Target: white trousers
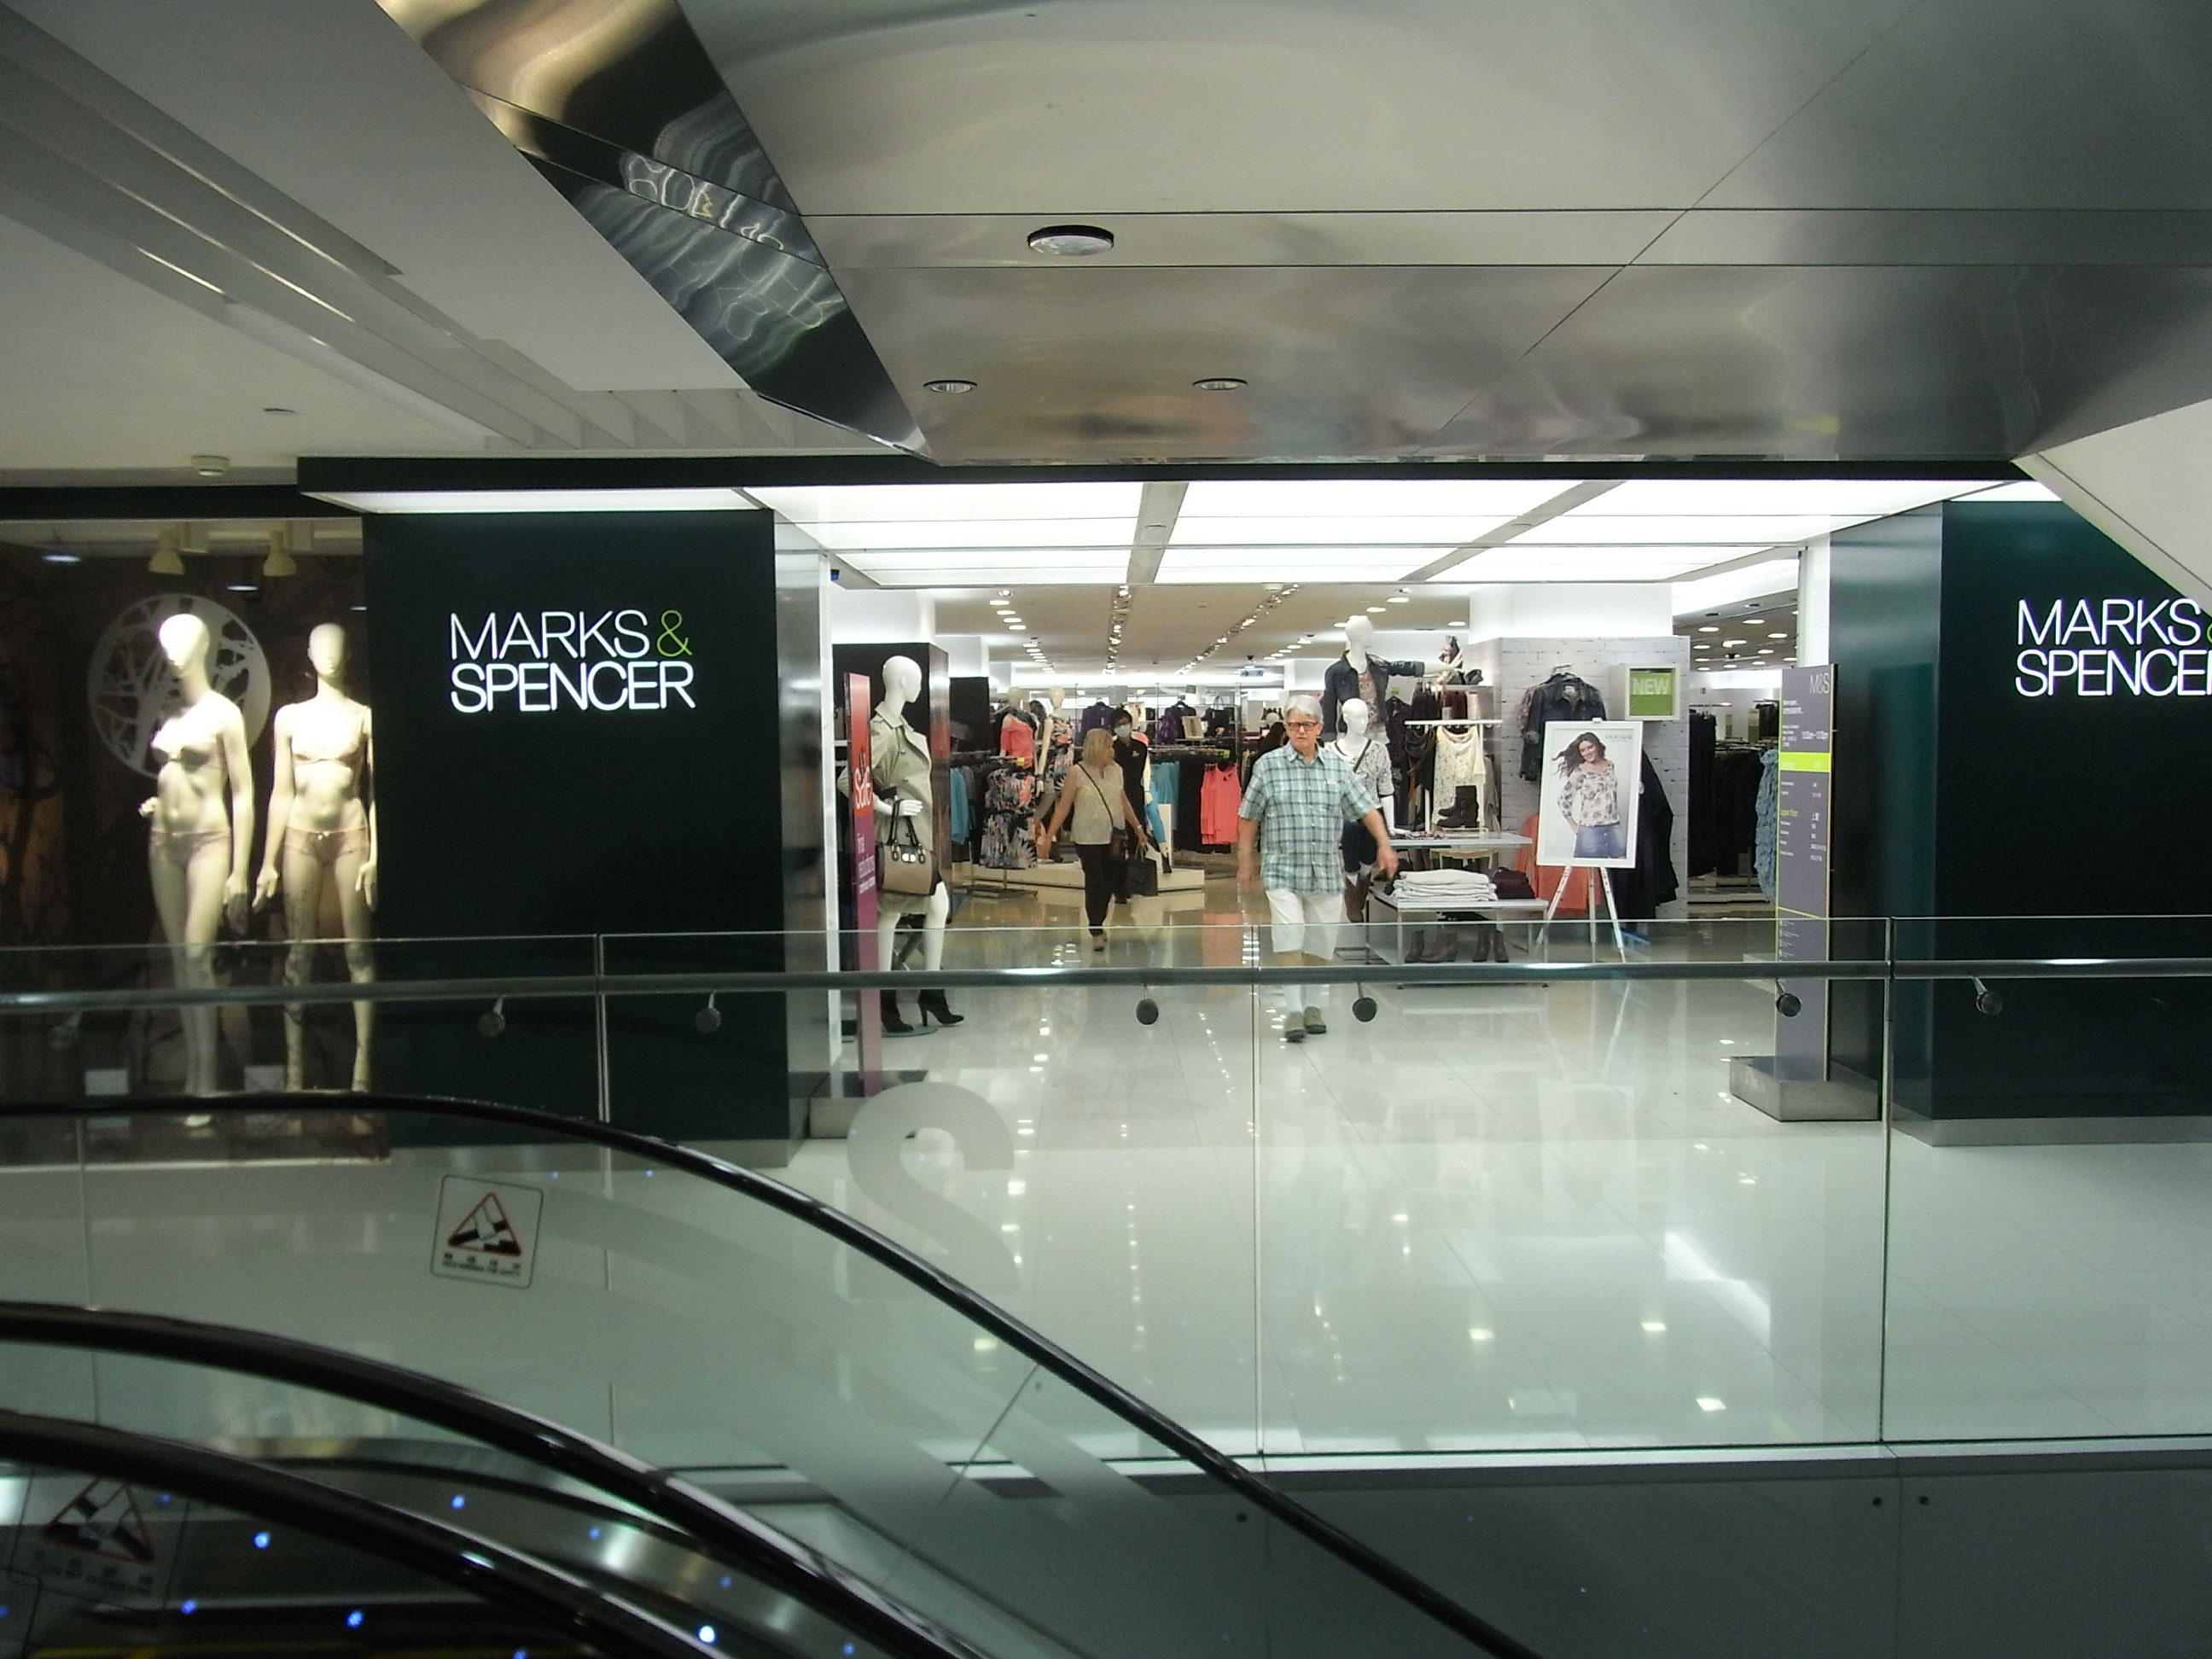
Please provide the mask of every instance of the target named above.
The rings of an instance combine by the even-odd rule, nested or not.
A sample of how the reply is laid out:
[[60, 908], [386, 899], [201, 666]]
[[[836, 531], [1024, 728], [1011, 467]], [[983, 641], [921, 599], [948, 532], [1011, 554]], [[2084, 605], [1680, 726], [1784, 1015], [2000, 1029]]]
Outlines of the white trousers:
[[1341, 886], [1324, 892], [1305, 892], [1273, 889], [1266, 890], [1271, 915], [1271, 950], [1279, 954], [1302, 953], [1328, 961], [1334, 960], [1339, 933], [1346, 921]]

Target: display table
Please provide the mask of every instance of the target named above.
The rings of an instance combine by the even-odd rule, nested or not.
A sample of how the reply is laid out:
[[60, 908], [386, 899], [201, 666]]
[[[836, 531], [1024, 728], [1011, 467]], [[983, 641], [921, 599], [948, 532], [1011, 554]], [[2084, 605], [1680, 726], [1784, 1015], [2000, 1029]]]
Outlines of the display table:
[[1374, 957], [1389, 964], [1403, 965], [1407, 959], [1407, 937], [1409, 933], [1461, 923], [1469, 924], [1516, 920], [1534, 922], [1540, 919], [1547, 906], [1540, 899], [1498, 899], [1484, 904], [1450, 900], [1433, 902], [1407, 897], [1402, 901], [1376, 890], [1368, 895], [1364, 942]]
[[1407, 830], [1394, 830], [1389, 839], [1393, 848], [1402, 852], [1427, 850], [1480, 853], [1512, 852], [1531, 845], [1530, 837], [1515, 833], [1498, 831], [1440, 832], [1426, 834]]

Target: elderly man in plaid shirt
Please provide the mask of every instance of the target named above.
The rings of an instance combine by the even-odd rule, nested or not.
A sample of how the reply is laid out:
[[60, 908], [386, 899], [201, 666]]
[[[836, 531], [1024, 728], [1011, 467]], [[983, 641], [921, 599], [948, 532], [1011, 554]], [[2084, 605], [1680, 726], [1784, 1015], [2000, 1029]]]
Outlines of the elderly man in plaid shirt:
[[[1302, 957], [1326, 963], [1334, 959], [1339, 928], [1345, 920], [1341, 838], [1344, 823], [1358, 820], [1376, 839], [1379, 874], [1395, 876], [1398, 864], [1376, 799], [1338, 753], [1321, 746], [1322, 718], [1317, 700], [1304, 693], [1290, 699], [1284, 719], [1290, 744], [1259, 757], [1240, 805], [1237, 865], [1240, 886], [1264, 889], [1271, 908], [1271, 945], [1279, 963], [1295, 963]], [[1325, 1033], [1326, 987], [1315, 986], [1314, 1000], [1300, 1007], [1299, 987], [1283, 987], [1284, 1036], [1291, 1042]]]

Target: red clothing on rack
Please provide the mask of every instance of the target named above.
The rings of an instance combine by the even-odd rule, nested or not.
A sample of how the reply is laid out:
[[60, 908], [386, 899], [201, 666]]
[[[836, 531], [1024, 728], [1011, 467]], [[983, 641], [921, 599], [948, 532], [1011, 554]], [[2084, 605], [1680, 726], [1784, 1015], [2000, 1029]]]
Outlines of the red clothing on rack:
[[1236, 766], [1208, 766], [1204, 772], [1201, 785], [1200, 824], [1201, 845], [1235, 845], [1243, 789]]

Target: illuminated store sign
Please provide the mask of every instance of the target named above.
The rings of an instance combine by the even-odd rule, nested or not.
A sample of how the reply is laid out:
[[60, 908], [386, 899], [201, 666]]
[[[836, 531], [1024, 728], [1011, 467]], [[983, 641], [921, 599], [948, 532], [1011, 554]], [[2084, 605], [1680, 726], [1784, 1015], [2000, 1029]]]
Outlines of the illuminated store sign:
[[473, 622], [451, 612], [447, 617], [452, 707], [464, 714], [496, 712], [503, 706], [522, 714], [556, 712], [563, 707], [600, 711], [647, 711], [698, 707], [690, 692], [695, 676], [680, 611], [659, 611], [657, 627], [641, 610], [623, 609], [599, 611], [490, 612]]
[[2189, 599], [2111, 599], [2017, 602], [2015, 687], [2021, 696], [2212, 696], [2212, 647], [2207, 647], [2206, 611]]

